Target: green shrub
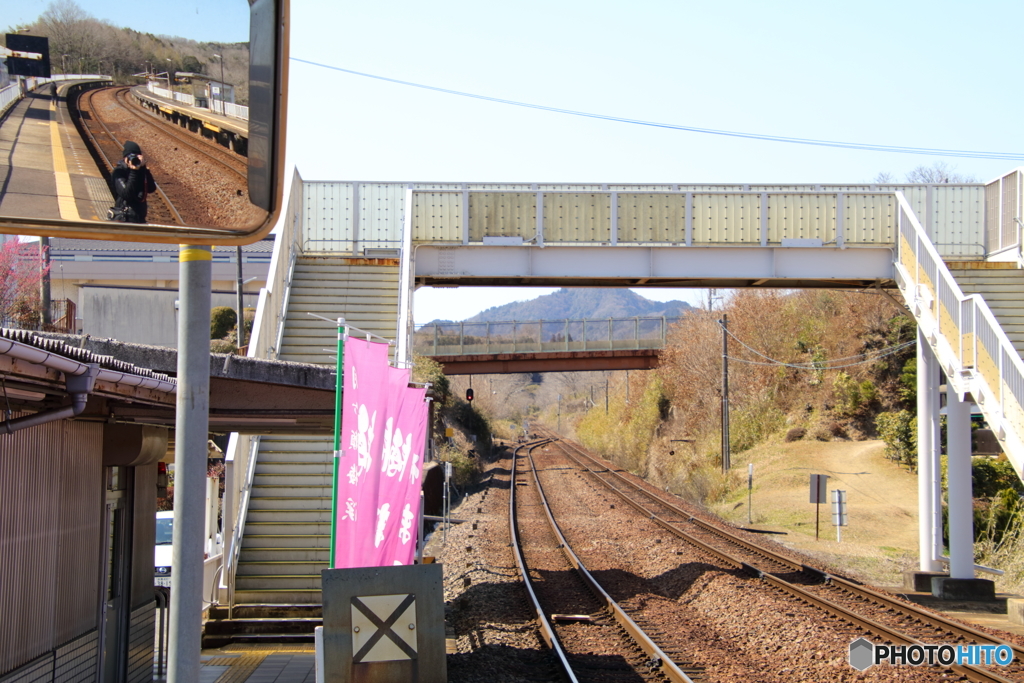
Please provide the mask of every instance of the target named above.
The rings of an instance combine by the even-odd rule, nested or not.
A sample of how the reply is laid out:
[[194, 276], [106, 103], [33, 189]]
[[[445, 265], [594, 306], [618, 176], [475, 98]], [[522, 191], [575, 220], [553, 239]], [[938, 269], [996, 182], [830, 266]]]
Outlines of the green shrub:
[[448, 462], [452, 463], [454, 481], [456, 485], [461, 487], [472, 483], [474, 477], [477, 471], [477, 464], [478, 460], [470, 457], [456, 448], [445, 443], [436, 450], [437, 458], [440, 462]]
[[1024, 494], [1024, 486], [1010, 462], [1003, 460], [998, 460], [982, 457], [972, 458], [972, 490], [974, 498], [987, 498], [1002, 495], [1002, 491], [1009, 490], [1014, 491], [1017, 495]]
[[880, 436], [885, 443], [885, 456], [893, 460], [916, 470], [917, 452], [917, 419], [910, 411], [903, 410], [896, 412], [880, 413], [876, 419], [876, 427]]
[[214, 307], [211, 311], [211, 339], [221, 339], [227, 336], [230, 331], [234, 328], [237, 322], [237, 314], [233, 308], [225, 306]]
[[213, 339], [210, 343], [210, 349], [211, 353], [233, 353], [237, 351], [237, 347], [233, 342], [220, 339]]
[[414, 356], [413, 361], [412, 378], [414, 382], [431, 384], [430, 391], [434, 394], [438, 407], [450, 405], [451, 391], [449, 379], [443, 373], [443, 366], [432, 359], [424, 356]]
[[852, 416], [877, 399], [877, 390], [874, 384], [869, 380], [865, 380], [859, 383], [848, 374], [840, 371], [833, 382], [833, 388], [837, 403], [836, 412], [842, 416]]

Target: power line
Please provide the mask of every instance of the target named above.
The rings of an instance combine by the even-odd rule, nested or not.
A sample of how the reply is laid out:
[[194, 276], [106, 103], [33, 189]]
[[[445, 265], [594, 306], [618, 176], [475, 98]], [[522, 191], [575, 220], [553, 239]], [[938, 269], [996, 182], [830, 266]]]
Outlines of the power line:
[[963, 158], [992, 159], [1007, 161], [1024, 161], [1024, 153], [1011, 153], [912, 147], [813, 139], [731, 131], [649, 121], [573, 110], [465, 92], [362, 72], [303, 59], [291, 56], [292, 61], [349, 74], [410, 87], [502, 104], [601, 120], [696, 133], [765, 141], [868, 151]]
[[[719, 326], [738, 343], [752, 353], [768, 361], [764, 363], [736, 358], [731, 359], [744, 363], [759, 365], [776, 365], [800, 369], [821, 370], [838, 369], [868, 363], [898, 352], [916, 343], [916, 341], [910, 341], [891, 347], [887, 347], [866, 353], [828, 360], [821, 362], [812, 361], [805, 363], [788, 363], [774, 359], [756, 350], [738, 338], [719, 321]], [[854, 363], [839, 365], [832, 365], [842, 361], [852, 360], [858, 358], [865, 359]]]

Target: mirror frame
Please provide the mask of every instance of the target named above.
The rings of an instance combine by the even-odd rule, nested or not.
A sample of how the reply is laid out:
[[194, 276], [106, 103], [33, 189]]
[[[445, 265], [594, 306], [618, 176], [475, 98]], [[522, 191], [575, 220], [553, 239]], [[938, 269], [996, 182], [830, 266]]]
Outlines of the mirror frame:
[[[247, 230], [184, 227], [155, 224], [131, 224], [100, 221], [77, 221], [0, 215], [0, 234], [8, 234], [100, 240], [199, 245], [246, 245], [257, 241], [271, 233], [281, 213], [284, 181], [285, 144], [287, 119], [287, 95], [290, 36], [290, 0], [274, 0], [275, 52], [275, 80], [273, 86], [275, 105], [271, 135], [272, 155], [270, 205], [266, 219], [260, 224]], [[249, 2], [251, 17], [255, 14], [256, 2]]]

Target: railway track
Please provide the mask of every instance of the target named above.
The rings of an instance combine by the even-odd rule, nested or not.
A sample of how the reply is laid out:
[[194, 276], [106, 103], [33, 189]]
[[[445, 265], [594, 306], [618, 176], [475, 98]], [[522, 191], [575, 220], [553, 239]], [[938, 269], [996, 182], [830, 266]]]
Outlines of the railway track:
[[[137, 103], [126, 86], [85, 91], [78, 100], [80, 128], [94, 150], [98, 162], [109, 172], [119, 160], [124, 141], [133, 140], [141, 144], [163, 200], [150, 205], [149, 222], [223, 228], [250, 226], [262, 220], [266, 214], [248, 202], [247, 178], [248, 160], [179, 126], [165, 121]], [[166, 201], [167, 211], [156, 207]]]
[[[1013, 661], [1009, 666], [988, 668], [971, 664], [948, 666], [949, 670], [971, 681], [1004, 683], [1024, 680], [1024, 649], [974, 628], [964, 625], [903, 600], [871, 589], [852, 581], [803, 564], [703, 520], [664, 497], [635, 484], [606, 463], [593, 457], [571, 442], [558, 439], [557, 444], [576, 465], [646, 518], [685, 542], [712, 556], [716, 561], [763, 580], [776, 590], [823, 610], [828, 614], [867, 632], [884, 642], [900, 645], [938, 644], [1007, 646], [1013, 651]], [[555, 435], [541, 431], [542, 435], [553, 440]]]
[[[515, 556], [542, 636], [554, 653], [561, 675], [569, 681], [669, 681], [688, 683], [701, 680], [699, 671], [680, 668], [600, 585], [572, 550], [558, 526], [544, 492], [532, 455], [534, 449], [549, 442], [542, 440], [518, 447], [514, 453], [509, 508], [509, 522]], [[527, 469], [531, 477], [519, 477]]]
[[[77, 107], [79, 115], [80, 128], [95, 156], [102, 164], [102, 170], [109, 185], [111, 173], [119, 160], [124, 140], [120, 140], [106, 124], [93, 102], [95, 95], [102, 90], [87, 90], [80, 97]], [[184, 225], [185, 222], [170, 199], [164, 191], [161, 183], [157, 181], [157, 201], [150, 203], [147, 217], [150, 222], [171, 225]]]

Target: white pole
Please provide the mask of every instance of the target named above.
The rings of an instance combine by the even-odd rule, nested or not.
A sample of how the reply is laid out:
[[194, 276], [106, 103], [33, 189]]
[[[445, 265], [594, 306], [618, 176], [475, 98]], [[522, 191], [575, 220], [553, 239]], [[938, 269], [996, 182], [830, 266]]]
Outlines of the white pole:
[[947, 476], [949, 500], [950, 576], [955, 579], [974, 579], [973, 534], [973, 511], [971, 469], [970, 412], [968, 403], [962, 400], [947, 382], [947, 451], [948, 455]]
[[[937, 501], [934, 489], [935, 477], [939, 471], [936, 454], [934, 434], [938, 418], [938, 362], [922, 332], [918, 328], [917, 337], [917, 357], [918, 361], [917, 388], [918, 428], [918, 492], [919, 514], [919, 567], [921, 571], [937, 571], [941, 569], [934, 546]], [[941, 531], [941, 522], [937, 530]]]

